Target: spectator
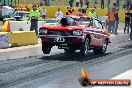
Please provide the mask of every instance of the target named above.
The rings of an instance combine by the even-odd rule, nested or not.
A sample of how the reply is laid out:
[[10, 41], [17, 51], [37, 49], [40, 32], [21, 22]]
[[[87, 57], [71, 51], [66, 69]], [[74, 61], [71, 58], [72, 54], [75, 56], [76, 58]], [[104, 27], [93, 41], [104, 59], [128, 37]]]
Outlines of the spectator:
[[84, 16], [82, 12], [82, 11], [81, 7], [78, 11], [79, 12], [75, 15], [78, 16]]
[[83, 5], [83, 0], [80, 0], [80, 6], [82, 9]]
[[67, 8], [66, 15], [72, 15], [74, 10], [75, 9], [71, 9], [69, 5]]
[[107, 14], [109, 23], [108, 24], [108, 32], [113, 34], [115, 30], [115, 10], [116, 9], [112, 8], [108, 10]]
[[74, 0], [69, 0], [69, 3], [70, 7], [73, 7], [73, 4]]
[[79, 0], [76, 0], [76, 7], [79, 7]]
[[117, 0], [117, 2], [116, 7], [120, 7], [120, 0]]
[[90, 11], [88, 15], [90, 17], [97, 17], [97, 15], [95, 11], [93, 10], [95, 9], [91, 9], [91, 13]]
[[97, 2], [97, 0], [94, 0], [94, 8], [96, 8]]
[[87, 10], [87, 6], [84, 6], [82, 9], [82, 14], [85, 15]]
[[104, 9], [104, 0], [101, 0], [101, 9]]
[[130, 39], [132, 42], [132, 13], [130, 14], [131, 22], [130, 26], [131, 30], [130, 35]]
[[109, 10], [110, 0], [107, 0], [107, 6]]
[[85, 4], [87, 7], [88, 9], [89, 7], [89, 0], [85, 0]]
[[130, 10], [132, 10], [132, 0], [130, 2]]
[[125, 22], [124, 33], [125, 35], [126, 29], [127, 27], [127, 33], [129, 33], [130, 20], [130, 13], [131, 15], [130, 10], [128, 10], [125, 14]]
[[40, 13], [37, 9], [37, 5], [33, 4], [35, 5], [32, 6], [33, 10], [31, 10], [29, 16], [31, 19], [31, 24], [30, 31], [36, 30], [35, 31], [37, 36], [38, 34], [38, 29], [37, 31], [38, 27], [38, 18], [40, 17]]
[[116, 7], [117, 3], [117, 0], [113, 0], [113, 7]]
[[130, 4], [130, 0], [126, 0], [127, 2], [127, 6], [126, 4], [127, 7], [127, 11], [129, 8]]
[[46, 18], [46, 14], [47, 12], [45, 8], [44, 7], [41, 11], [42, 17], [42, 19], [45, 19]]
[[116, 36], [118, 27], [119, 22], [118, 9], [116, 9], [115, 12], [115, 29], [114, 33]]
[[126, 9], [127, 4], [127, 0], [124, 0], [123, 3], [123, 9]]
[[58, 10], [55, 14], [55, 18], [63, 18], [64, 16], [59, 7]]

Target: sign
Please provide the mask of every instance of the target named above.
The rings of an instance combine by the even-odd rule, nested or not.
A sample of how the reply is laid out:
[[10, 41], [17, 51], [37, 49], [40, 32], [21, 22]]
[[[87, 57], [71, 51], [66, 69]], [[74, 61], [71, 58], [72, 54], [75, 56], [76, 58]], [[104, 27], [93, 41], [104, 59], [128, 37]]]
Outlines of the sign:
[[9, 34], [7, 33], [0, 33], [0, 48], [8, 48], [9, 46]]

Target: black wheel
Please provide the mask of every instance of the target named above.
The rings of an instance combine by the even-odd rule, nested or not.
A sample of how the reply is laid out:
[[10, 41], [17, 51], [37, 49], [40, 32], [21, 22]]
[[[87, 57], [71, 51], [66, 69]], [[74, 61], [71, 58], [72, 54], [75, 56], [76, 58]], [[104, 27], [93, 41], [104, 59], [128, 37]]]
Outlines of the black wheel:
[[108, 43], [107, 40], [105, 40], [102, 46], [103, 47], [98, 48], [94, 48], [93, 50], [94, 54], [105, 54], [107, 47]]
[[50, 45], [46, 43], [42, 43], [42, 50], [44, 54], [49, 54], [51, 50], [51, 46], [48, 46]]
[[100, 53], [100, 49], [98, 48], [94, 48], [93, 50], [94, 54], [99, 54]]
[[82, 56], [84, 56], [88, 55], [89, 49], [89, 40], [90, 39], [86, 38], [84, 43], [81, 44], [80, 48], [80, 52]]

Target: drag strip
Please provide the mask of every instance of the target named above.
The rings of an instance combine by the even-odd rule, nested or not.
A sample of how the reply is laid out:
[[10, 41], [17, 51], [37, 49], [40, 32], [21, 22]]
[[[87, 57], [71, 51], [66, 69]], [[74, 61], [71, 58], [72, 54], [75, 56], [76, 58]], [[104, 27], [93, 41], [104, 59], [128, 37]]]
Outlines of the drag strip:
[[[103, 56], [98, 55], [94, 55], [91, 51], [90, 54], [86, 57], [81, 57], [78, 52], [73, 55], [66, 55], [63, 53], [56, 55], [38, 57], [34, 57], [24, 58], [24, 60], [29, 60], [29, 62], [22, 64], [18, 64], [19, 62], [17, 63], [18, 65], [7, 67], [5, 69], [4, 65], [3, 68], [0, 68], [0, 77], [1, 85], [0, 83], [1, 88], [5, 88], [9, 87], [14, 88], [14, 86], [18, 85], [18, 84], [25, 84], [31, 85], [30, 83], [28, 84], [28, 82], [35, 83], [33, 82], [38, 83], [35, 81], [41, 80], [39, 79], [43, 80], [44, 83], [49, 80], [56, 79], [56, 77], [61, 76], [57, 74], [66, 74], [70, 73], [73, 75], [72, 71], [76, 72], [76, 70], [80, 70], [82, 66], [87, 67], [85, 66], [91, 67], [95, 67], [95, 65], [106, 63], [117, 58], [121, 57], [125, 55], [132, 54], [132, 45], [130, 45], [126, 46], [120, 47], [120, 50], [112, 52], [107, 53]], [[18, 86], [22, 87], [25, 85]], [[30, 88], [29, 86], [26, 88]], [[36, 85], [38, 85], [37, 84], [33, 84]], [[23, 62], [25, 61], [20, 61]], [[19, 88], [19, 87], [15, 87], [18, 88]], [[13, 87], [11, 87], [12, 85]]]
[[[119, 65], [119, 70], [121, 65], [122, 67], [124, 64], [122, 65], [124, 58], [122, 59], [120, 58], [132, 54], [132, 42], [128, 41], [129, 35], [125, 35], [121, 33], [117, 36], [113, 35], [111, 37], [111, 42], [112, 42], [108, 47], [107, 51], [105, 55], [96, 55], [91, 51], [90, 51], [88, 56], [86, 57], [81, 57], [80, 53], [78, 51], [74, 54], [69, 55], [65, 54], [63, 50], [58, 50], [57, 47], [54, 47], [49, 55], [44, 55], [41, 50], [41, 46], [33, 47], [25, 49], [17, 50], [1, 53], [0, 54], [0, 88], [58, 88], [65, 86], [64, 88], [79, 88], [80, 85], [77, 80], [81, 74], [81, 68], [84, 67], [89, 71], [90, 77], [90, 78], [95, 79], [97, 78], [100, 79], [104, 78], [109, 79], [131, 68], [132, 68], [131, 64], [131, 61], [127, 60], [123, 63], [129, 62], [128, 66], [126, 66], [120, 70], [118, 71], [114, 71], [114, 70], [111, 66], [111, 63], [116, 62], [115, 64], [112, 64], [115, 68], [117, 66], [116, 70], [118, 70], [117, 69]], [[111, 74], [107, 74], [111, 71], [113, 71], [113, 73]], [[108, 71], [107, 64], [110, 70], [111, 69], [112, 70]], [[71, 86], [72, 84], [75, 86]], [[55, 85], [59, 85], [59, 87], [57, 86]], [[120, 64], [117, 63], [119, 62]]]

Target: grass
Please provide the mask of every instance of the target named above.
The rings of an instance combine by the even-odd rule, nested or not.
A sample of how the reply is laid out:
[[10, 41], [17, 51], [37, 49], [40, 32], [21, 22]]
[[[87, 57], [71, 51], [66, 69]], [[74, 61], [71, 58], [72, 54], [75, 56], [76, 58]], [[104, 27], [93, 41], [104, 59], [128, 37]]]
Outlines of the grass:
[[[68, 5], [68, 4], [67, 0], [53, 0], [51, 4], [51, 6], [47, 6], [45, 7], [48, 13], [47, 12], [47, 17], [54, 17], [54, 15], [57, 10], [57, 8], [61, 8], [62, 11], [65, 15], [66, 9], [66, 8]], [[105, 2], [105, 9], [100, 9], [100, 1], [102, 0], [98, 0], [97, 7], [98, 8], [94, 11], [99, 15], [97, 16], [101, 16], [106, 15], [107, 11], [107, 2]], [[126, 11], [121, 9], [120, 9], [119, 13], [119, 17], [121, 22], [124, 22], [125, 14]], [[29, 2], [27, 4], [29, 5], [27, 6], [31, 8], [32, 7], [32, 3], [35, 2], [39, 3], [41, 1], [39, 0], [25, 0], [25, 1]], [[24, 0], [18, 0], [20, 1], [20, 6], [25, 7], [26, 5], [24, 2]], [[90, 2], [89, 7], [92, 8], [93, 8], [93, 6], [94, 0], [89, 0]], [[120, 0], [120, 4], [122, 7], [123, 3], [123, 0]], [[76, 14], [78, 10], [78, 8], [76, 8], [74, 14]], [[87, 11], [87, 15], [90, 10], [89, 8]], [[110, 6], [112, 6], [112, 2], [111, 0]], [[74, 5], [75, 7], [75, 3], [74, 1]], [[41, 8], [43, 8], [42, 6]]]

